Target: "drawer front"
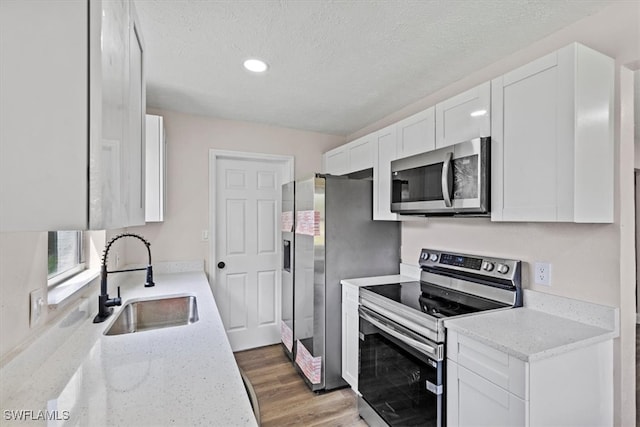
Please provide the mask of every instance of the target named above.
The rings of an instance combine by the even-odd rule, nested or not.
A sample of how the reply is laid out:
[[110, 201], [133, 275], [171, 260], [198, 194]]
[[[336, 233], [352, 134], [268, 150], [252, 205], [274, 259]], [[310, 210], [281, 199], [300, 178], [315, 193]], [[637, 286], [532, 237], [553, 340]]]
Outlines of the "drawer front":
[[449, 426], [468, 426], [472, 425], [495, 426], [522, 426], [527, 425], [527, 402], [467, 369], [451, 362], [448, 366], [447, 415]]
[[527, 385], [528, 369], [527, 363], [499, 350], [463, 335], [449, 331], [447, 341], [447, 356], [465, 368], [523, 399], [528, 399]]

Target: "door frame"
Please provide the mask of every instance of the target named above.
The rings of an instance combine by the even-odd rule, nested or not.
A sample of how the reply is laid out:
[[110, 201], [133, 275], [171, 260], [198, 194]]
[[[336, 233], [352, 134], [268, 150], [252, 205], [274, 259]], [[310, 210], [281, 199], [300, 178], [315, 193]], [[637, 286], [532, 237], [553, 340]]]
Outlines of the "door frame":
[[294, 180], [294, 156], [269, 154], [248, 152], [241, 152], [225, 150], [209, 149], [209, 210], [209, 262], [206, 269], [209, 279], [210, 286], [215, 299], [217, 287], [216, 276], [216, 244], [217, 240], [216, 231], [217, 220], [216, 215], [216, 171], [218, 160], [222, 159], [245, 160], [256, 160], [280, 163], [282, 167], [282, 180], [281, 184]]

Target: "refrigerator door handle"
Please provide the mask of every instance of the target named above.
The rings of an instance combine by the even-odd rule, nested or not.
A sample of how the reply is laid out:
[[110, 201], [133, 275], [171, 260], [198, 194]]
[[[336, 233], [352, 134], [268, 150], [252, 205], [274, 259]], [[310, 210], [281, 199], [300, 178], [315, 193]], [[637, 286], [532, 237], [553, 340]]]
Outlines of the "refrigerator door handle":
[[291, 271], [291, 242], [288, 240], [284, 239], [283, 242], [283, 270], [289, 272]]

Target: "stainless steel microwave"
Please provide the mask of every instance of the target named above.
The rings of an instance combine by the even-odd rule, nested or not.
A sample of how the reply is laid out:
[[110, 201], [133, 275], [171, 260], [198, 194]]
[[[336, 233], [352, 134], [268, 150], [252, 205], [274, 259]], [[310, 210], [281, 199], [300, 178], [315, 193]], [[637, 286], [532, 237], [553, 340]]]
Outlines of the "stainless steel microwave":
[[483, 137], [424, 153], [396, 160], [391, 162], [391, 211], [401, 214], [412, 215], [487, 215], [490, 211], [490, 137]]

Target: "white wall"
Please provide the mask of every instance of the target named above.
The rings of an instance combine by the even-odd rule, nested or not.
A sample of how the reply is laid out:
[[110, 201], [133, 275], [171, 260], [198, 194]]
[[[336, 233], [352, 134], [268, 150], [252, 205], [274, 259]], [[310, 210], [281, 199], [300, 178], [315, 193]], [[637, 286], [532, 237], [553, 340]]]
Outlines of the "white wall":
[[[541, 291], [608, 305], [620, 307], [621, 323], [621, 336], [615, 343], [615, 425], [635, 425], [635, 261], [633, 243], [634, 230], [633, 181], [634, 145], [633, 140], [633, 91], [628, 78], [617, 73], [616, 84], [615, 137], [615, 223], [606, 225], [521, 223], [493, 223], [486, 219], [434, 218], [425, 221], [403, 223], [401, 256], [404, 262], [416, 264], [420, 248], [429, 247], [519, 258], [526, 262], [523, 279], [525, 287]], [[376, 130], [568, 44], [577, 41], [615, 58], [617, 66], [626, 65], [636, 67], [640, 64], [640, 2], [614, 2], [611, 6], [489, 66], [349, 136], [351, 140]], [[534, 286], [529, 265], [535, 261], [552, 262], [552, 287]]]
[[[167, 207], [164, 223], [150, 223], [141, 227], [128, 228], [129, 231], [142, 234], [151, 242], [152, 257], [154, 261], [199, 260], [204, 259], [207, 270], [209, 266], [209, 242], [201, 241], [201, 232], [209, 228], [208, 180], [209, 150], [213, 149], [295, 156], [295, 174], [297, 178], [304, 177], [321, 170], [321, 154], [345, 142], [343, 137], [239, 121], [226, 120], [159, 110], [149, 110], [151, 114], [163, 115], [167, 142]], [[146, 263], [146, 251], [133, 240], [126, 243], [129, 263]]]
[[[46, 333], [47, 329], [55, 319], [72, 306], [56, 311], [51, 310], [45, 305], [41, 321], [34, 327], [30, 327], [30, 292], [42, 288], [45, 301], [47, 296], [48, 252], [47, 232], [0, 232], [0, 365], [14, 353], [42, 333]], [[92, 237], [87, 248], [89, 252], [87, 260], [88, 266], [95, 267], [99, 265], [105, 238], [105, 232], [92, 232]], [[100, 281], [96, 279], [91, 285], [77, 295], [87, 295], [96, 291]], [[107, 239], [123, 230], [113, 230], [106, 233]], [[124, 258], [125, 247], [117, 248]], [[117, 268], [111, 259], [110, 268]]]
[[[47, 232], [26, 232], [24, 233], [0, 233], [0, 357], [5, 355], [32, 334], [29, 324], [29, 295], [31, 291], [39, 289], [46, 289], [47, 281]], [[42, 324], [45, 323], [48, 312], [45, 310]]]

